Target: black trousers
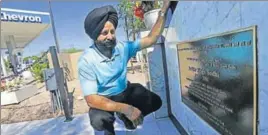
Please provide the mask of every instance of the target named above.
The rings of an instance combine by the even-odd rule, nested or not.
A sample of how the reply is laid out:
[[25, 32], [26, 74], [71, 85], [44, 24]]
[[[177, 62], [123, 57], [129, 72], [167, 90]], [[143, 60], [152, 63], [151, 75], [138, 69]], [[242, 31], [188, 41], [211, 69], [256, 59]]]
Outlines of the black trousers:
[[[128, 104], [133, 106], [137, 108], [142, 112], [143, 116], [145, 116], [159, 109], [162, 105], [162, 101], [160, 97], [154, 93], [148, 90], [140, 84], [134, 83], [128, 83], [128, 86], [125, 91], [117, 95], [116, 95], [110, 97], [106, 97], [116, 102], [119, 102]], [[92, 126], [95, 130], [101, 131], [105, 131], [105, 134], [109, 135], [113, 135], [115, 134], [114, 127], [113, 125], [115, 120], [114, 113], [115, 112], [110, 112], [97, 109], [93, 108], [90, 108], [89, 112], [90, 122]]]

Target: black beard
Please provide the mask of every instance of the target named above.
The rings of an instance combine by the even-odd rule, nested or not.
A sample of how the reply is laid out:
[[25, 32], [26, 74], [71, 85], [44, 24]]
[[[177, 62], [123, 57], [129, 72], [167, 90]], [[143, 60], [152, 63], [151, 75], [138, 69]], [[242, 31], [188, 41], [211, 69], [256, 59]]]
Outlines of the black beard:
[[109, 58], [113, 57], [112, 56], [112, 53], [114, 48], [116, 45], [116, 39], [112, 39], [112, 40], [99, 41], [95, 41], [95, 44], [98, 50], [105, 56]]

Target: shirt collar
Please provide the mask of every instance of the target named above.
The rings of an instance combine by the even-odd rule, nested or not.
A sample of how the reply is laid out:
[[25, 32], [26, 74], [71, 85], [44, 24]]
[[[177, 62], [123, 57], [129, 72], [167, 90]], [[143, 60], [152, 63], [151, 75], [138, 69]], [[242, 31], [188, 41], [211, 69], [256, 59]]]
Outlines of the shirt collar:
[[113, 53], [111, 59], [105, 56], [97, 49], [95, 45], [93, 45], [89, 48], [93, 48], [97, 53], [100, 57], [98, 58], [100, 58], [100, 62], [107, 62], [112, 61], [116, 58], [115, 57], [120, 55], [119, 50], [117, 46], [117, 44], [115, 47], [113, 51]]

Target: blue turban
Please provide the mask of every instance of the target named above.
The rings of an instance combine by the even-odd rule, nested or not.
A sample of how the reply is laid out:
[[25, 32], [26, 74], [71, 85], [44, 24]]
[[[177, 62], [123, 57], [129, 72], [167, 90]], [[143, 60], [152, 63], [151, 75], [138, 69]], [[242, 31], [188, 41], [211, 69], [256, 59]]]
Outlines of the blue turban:
[[110, 6], [105, 6], [98, 8], [95, 9], [90, 12], [85, 19], [84, 25], [85, 31], [90, 37], [92, 39], [95, 41], [98, 37], [104, 27], [105, 23], [108, 21], [110, 21], [114, 26], [116, 28], [118, 24], [118, 19], [117, 12], [113, 7], [113, 6], [108, 5]]

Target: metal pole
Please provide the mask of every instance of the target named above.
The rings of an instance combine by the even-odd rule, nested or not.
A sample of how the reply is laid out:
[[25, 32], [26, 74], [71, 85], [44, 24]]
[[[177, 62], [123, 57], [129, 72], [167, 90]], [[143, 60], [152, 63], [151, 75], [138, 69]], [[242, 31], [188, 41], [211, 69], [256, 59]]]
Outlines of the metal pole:
[[53, 63], [54, 71], [56, 79], [57, 85], [58, 90], [59, 90], [62, 103], [64, 112], [66, 119], [65, 121], [71, 121], [73, 119], [71, 115], [70, 106], [68, 95], [68, 91], [64, 88], [65, 86], [64, 87], [64, 82], [63, 69], [61, 68], [60, 67], [55, 46], [52, 46], [48, 49], [50, 49], [50, 51]]
[[60, 48], [58, 43], [56, 31], [54, 21], [53, 13], [52, 12], [51, 2], [52, 1], [48, 0], [49, 2], [50, 16], [51, 23], [52, 27], [53, 33], [54, 38], [57, 50], [58, 54], [60, 52]]
[[61, 102], [60, 101], [61, 98], [58, 90], [55, 90], [56, 94], [57, 103], [60, 110], [63, 110], [63, 107]]
[[55, 113], [55, 106], [54, 101], [53, 92], [51, 90], [50, 92], [51, 104], [53, 113]]

